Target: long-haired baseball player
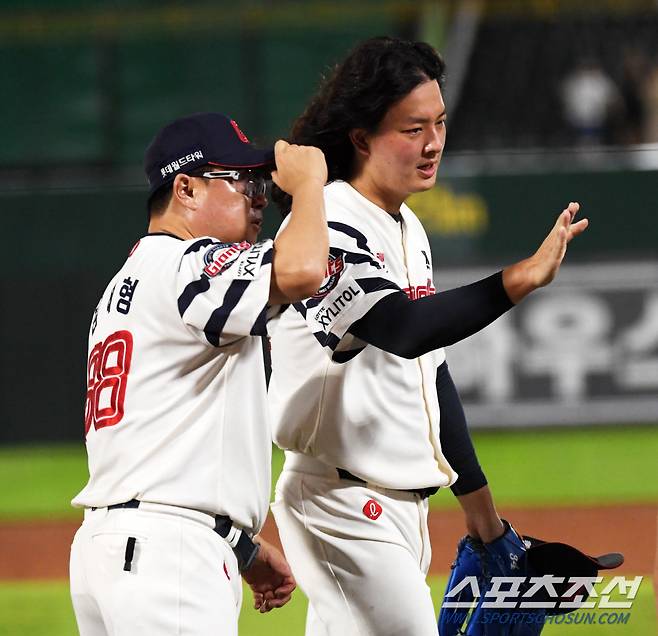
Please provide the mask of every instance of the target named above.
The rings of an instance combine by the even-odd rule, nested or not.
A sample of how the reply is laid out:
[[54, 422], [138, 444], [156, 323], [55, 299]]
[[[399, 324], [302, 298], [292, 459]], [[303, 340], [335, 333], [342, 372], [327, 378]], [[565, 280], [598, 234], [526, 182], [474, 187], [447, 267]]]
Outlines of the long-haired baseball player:
[[442, 95], [444, 63], [430, 45], [376, 37], [361, 44], [335, 69], [294, 124], [290, 140], [322, 148], [328, 164], [329, 182], [324, 191], [331, 250], [325, 278], [317, 293], [286, 310], [272, 340], [273, 374], [269, 391], [275, 442], [286, 451], [285, 467], [277, 485], [273, 510], [288, 560], [310, 602], [306, 633], [310, 635], [436, 635], [437, 624], [426, 580], [431, 554], [427, 523], [428, 496], [441, 487], [452, 487], [465, 512], [469, 534], [495, 552], [523, 551], [523, 544], [512, 528], [498, 517], [468, 434], [460, 401], [448, 370], [443, 347], [477, 332], [556, 275], [570, 240], [585, 230], [588, 220], [573, 221], [579, 204], [569, 203], [534, 255], [471, 285], [435, 294], [430, 246], [420, 221], [404, 203], [408, 196], [434, 187], [446, 137], [446, 113]]
[[[322, 280], [329, 251], [322, 193], [328, 172], [321, 150], [278, 142], [273, 151], [254, 148], [234, 121], [218, 113], [202, 113], [179, 119], [161, 129], [145, 153], [145, 167], [149, 184], [149, 227], [103, 293], [93, 315], [89, 335], [85, 432], [90, 478], [72, 504], [85, 508], [84, 520], [72, 544], [70, 570], [72, 600], [81, 635], [235, 635], [242, 601], [241, 574], [253, 589], [257, 608], [264, 612], [287, 603], [296, 583], [282, 554], [257, 536], [266, 518], [270, 491], [271, 435], [267, 410], [262, 340], [270, 318], [280, 311], [281, 304], [298, 301], [316, 291]], [[291, 221], [275, 240], [257, 242], [270, 172], [274, 182], [293, 197]]]

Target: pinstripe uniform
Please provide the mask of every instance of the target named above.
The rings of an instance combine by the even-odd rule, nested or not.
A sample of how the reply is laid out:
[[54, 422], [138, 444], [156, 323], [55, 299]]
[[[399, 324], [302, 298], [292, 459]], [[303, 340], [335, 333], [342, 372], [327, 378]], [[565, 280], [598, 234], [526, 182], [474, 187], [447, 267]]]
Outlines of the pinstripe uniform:
[[[442, 454], [439, 438], [439, 407], [435, 384], [437, 367], [446, 359], [443, 348], [408, 360], [368, 345], [350, 333], [348, 329], [386, 295], [403, 290], [411, 299], [434, 293], [430, 247], [424, 230], [412, 211], [404, 204], [397, 219], [366, 199], [347, 183], [337, 181], [325, 187], [325, 203], [330, 232], [330, 259], [326, 278], [317, 295], [283, 313], [272, 339], [273, 372], [269, 392], [275, 442], [287, 451], [285, 469], [279, 481], [273, 510], [288, 559], [299, 582], [311, 601], [306, 634], [427, 634], [436, 632], [434, 613], [425, 580], [431, 554], [427, 529], [427, 499], [408, 490], [451, 485], [458, 477]], [[340, 477], [338, 469], [357, 479]]]

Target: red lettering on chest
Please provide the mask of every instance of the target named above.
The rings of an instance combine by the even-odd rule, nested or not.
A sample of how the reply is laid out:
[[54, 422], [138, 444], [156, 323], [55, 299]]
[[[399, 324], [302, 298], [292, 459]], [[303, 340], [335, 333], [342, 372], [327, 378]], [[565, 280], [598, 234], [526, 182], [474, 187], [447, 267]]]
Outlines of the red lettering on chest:
[[413, 286], [404, 288], [403, 290], [411, 300], [415, 300], [424, 297], [435, 294], [436, 293], [436, 289], [430, 280], [428, 280], [426, 285]]

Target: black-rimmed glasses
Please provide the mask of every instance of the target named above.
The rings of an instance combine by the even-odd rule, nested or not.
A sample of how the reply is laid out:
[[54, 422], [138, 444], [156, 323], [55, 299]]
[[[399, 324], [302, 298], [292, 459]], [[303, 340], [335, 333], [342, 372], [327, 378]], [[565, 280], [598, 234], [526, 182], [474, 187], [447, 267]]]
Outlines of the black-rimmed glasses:
[[263, 176], [249, 171], [229, 170], [223, 170], [219, 171], [211, 171], [205, 172], [197, 176], [208, 179], [231, 179], [237, 183], [243, 184], [239, 191], [247, 197], [252, 199], [265, 194], [269, 179]]

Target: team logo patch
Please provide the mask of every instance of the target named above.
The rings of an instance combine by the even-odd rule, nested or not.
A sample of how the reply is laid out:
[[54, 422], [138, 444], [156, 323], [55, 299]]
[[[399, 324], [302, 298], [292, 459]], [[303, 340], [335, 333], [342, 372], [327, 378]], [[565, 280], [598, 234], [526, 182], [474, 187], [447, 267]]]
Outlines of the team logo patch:
[[377, 520], [381, 515], [383, 511], [382, 507], [378, 502], [373, 499], [369, 499], [366, 503], [363, 508], [363, 512], [366, 517], [372, 520]]
[[322, 298], [328, 294], [331, 290], [335, 288], [344, 269], [344, 261], [342, 255], [336, 256], [330, 254], [325, 274], [325, 278], [321, 286], [313, 297], [314, 298]]
[[238, 244], [223, 243], [212, 246], [204, 255], [204, 260], [205, 266], [203, 272], [209, 277], [214, 277], [226, 270], [237, 260], [241, 253], [252, 246], [249, 242], [244, 241]]
[[230, 120], [230, 122], [235, 131], [239, 138], [243, 143], [250, 143], [248, 138], [247, 137], [239, 127], [236, 121], [234, 120]]

